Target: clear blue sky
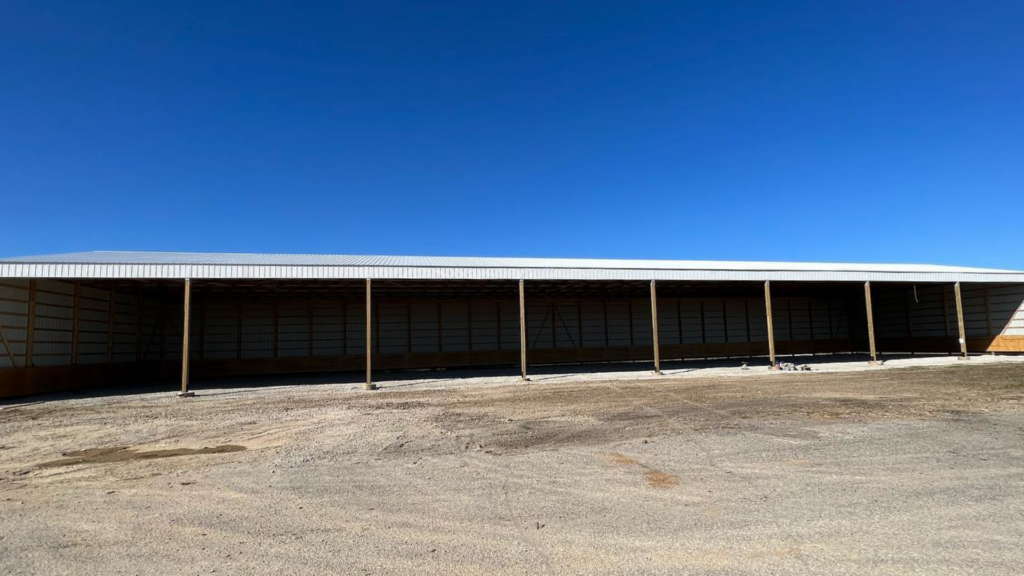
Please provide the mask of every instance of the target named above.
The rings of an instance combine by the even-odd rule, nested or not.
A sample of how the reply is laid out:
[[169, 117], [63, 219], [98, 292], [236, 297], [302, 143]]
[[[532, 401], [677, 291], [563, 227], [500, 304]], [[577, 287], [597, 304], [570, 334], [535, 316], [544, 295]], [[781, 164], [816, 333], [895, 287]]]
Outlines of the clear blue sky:
[[1024, 2], [865, 1], [535, 2], [115, 2], [27, 0], [0, 4], [0, 256], [94, 249], [843, 261], [922, 262], [1024, 268]]

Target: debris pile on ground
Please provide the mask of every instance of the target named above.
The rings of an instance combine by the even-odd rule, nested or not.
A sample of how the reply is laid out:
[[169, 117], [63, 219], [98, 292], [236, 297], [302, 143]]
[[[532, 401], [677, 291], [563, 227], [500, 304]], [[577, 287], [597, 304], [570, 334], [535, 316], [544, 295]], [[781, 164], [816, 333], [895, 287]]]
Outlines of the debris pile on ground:
[[783, 362], [778, 363], [778, 369], [782, 371], [812, 371], [812, 366], [805, 364], [801, 365], [797, 365], [793, 363]]

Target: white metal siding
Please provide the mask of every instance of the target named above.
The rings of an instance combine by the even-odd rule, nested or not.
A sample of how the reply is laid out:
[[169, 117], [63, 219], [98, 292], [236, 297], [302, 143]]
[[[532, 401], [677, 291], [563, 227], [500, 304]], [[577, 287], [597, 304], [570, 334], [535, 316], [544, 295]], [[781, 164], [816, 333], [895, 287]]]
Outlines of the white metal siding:
[[476, 258], [321, 255], [147, 253], [124, 252], [95, 252], [0, 259], [0, 278], [103, 278], [334, 279], [374, 279], [559, 280], [590, 280], [791, 281], [962, 282], [1024, 283], [1024, 272], [962, 267], [923, 265], [762, 262], [742, 262], [518, 258]]

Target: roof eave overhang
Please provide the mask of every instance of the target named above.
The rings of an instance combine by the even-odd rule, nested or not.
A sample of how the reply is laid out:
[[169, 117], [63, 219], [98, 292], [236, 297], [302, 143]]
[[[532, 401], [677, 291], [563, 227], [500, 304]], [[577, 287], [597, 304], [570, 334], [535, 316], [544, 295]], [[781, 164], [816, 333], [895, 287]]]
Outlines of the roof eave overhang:
[[87, 279], [270, 279], [291, 280], [314, 279], [476, 280], [623, 281], [628, 280], [701, 281], [720, 281], [893, 282], [936, 283], [971, 282], [998, 283], [1024, 283], [1024, 273], [976, 272], [918, 272], [845, 270], [770, 270], [602, 268], [500, 267], [282, 265], [200, 264], [145, 264], [0, 262], [0, 277], [16, 278]]

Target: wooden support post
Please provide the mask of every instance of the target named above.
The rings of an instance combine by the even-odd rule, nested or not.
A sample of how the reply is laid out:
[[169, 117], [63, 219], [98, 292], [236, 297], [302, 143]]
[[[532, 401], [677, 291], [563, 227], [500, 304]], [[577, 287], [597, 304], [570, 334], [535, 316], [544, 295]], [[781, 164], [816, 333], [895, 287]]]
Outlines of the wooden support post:
[[528, 380], [527, 371], [527, 339], [526, 324], [525, 301], [525, 295], [524, 280], [519, 280], [519, 317], [520, 339], [521, 365], [521, 376], [523, 380]]
[[26, 343], [25, 367], [34, 367], [34, 357], [36, 302], [36, 280], [29, 280], [29, 294]]
[[867, 323], [869, 342], [869, 348], [871, 359], [868, 364], [874, 365], [877, 364], [877, 354], [874, 329], [872, 304], [871, 289], [871, 284], [868, 280], [864, 285]]
[[652, 322], [653, 348], [655, 373], [660, 375], [660, 349], [659, 342], [658, 319], [657, 305], [656, 284], [656, 280], [651, 280], [650, 287]]
[[195, 394], [188, 389], [189, 381], [189, 371], [190, 349], [189, 343], [190, 335], [191, 284], [191, 280], [186, 277], [184, 287], [182, 346], [181, 390], [178, 397], [191, 397]]
[[73, 303], [72, 326], [71, 357], [71, 364], [75, 366], [78, 362], [80, 311], [81, 287], [80, 282], [74, 282], [74, 298]]
[[960, 360], [968, 360], [967, 342], [965, 324], [962, 305], [961, 287], [960, 282], [957, 282], [954, 287], [955, 293], [955, 298], [958, 321], [959, 339], [961, 353]]
[[767, 334], [769, 346], [770, 363], [772, 369], [777, 369], [774, 337], [772, 308], [770, 286], [770, 281], [765, 281], [764, 288], [767, 326]]
[[365, 343], [366, 365], [366, 381], [364, 385], [364, 390], [376, 390], [377, 386], [372, 380], [372, 368], [373, 326], [372, 303], [371, 280], [366, 278], [365, 283], [366, 309], [365, 312]]

